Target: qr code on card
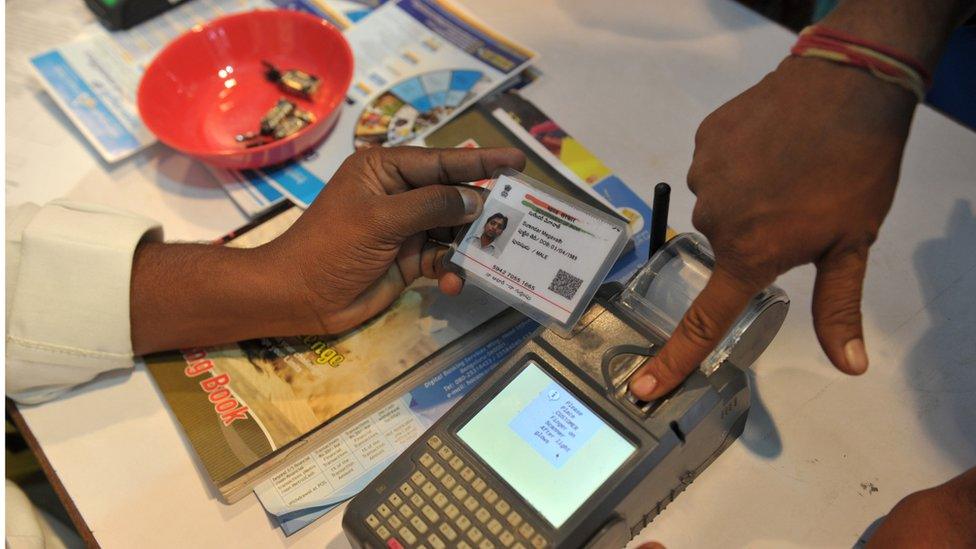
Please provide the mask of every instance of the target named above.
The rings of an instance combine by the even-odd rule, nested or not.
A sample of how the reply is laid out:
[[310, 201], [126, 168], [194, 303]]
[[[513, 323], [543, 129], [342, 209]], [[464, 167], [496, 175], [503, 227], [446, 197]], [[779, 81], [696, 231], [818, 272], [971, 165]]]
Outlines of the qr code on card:
[[560, 269], [550, 284], [548, 289], [571, 301], [582, 284], [582, 279], [572, 275]]

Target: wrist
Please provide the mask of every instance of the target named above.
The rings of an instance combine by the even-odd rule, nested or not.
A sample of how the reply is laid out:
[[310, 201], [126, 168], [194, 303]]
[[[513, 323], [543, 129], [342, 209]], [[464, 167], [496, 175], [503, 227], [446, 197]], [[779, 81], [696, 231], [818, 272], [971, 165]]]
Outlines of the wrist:
[[858, 100], [870, 98], [876, 106], [893, 105], [910, 115], [917, 103], [913, 95], [896, 85], [878, 78], [862, 68], [818, 58], [787, 56], [776, 69], [777, 74], [788, 79], [795, 79], [806, 92], [820, 94], [825, 102]]
[[[779, 114], [785, 124], [806, 119], [808, 110], [815, 110], [817, 119], [824, 125], [817, 132], [806, 137], [823, 147], [832, 148], [841, 143], [856, 143], [864, 147], [881, 147], [875, 150], [889, 150], [893, 158], [900, 158], [917, 102], [916, 98], [901, 87], [882, 80], [860, 68], [836, 63], [824, 59], [787, 57], [771, 76], [778, 93], [790, 97], [789, 103], [796, 112]], [[825, 142], [822, 137], [829, 134], [830, 138]], [[890, 181], [896, 183], [897, 177]]]
[[310, 326], [307, 319], [296, 315], [305, 309], [297, 306], [286, 276], [280, 275], [279, 263], [264, 248], [242, 249], [211, 245], [147, 243], [139, 246], [134, 257], [130, 291], [130, 324], [134, 353], [141, 354], [177, 348], [212, 345], [265, 336], [297, 335]]
[[237, 258], [254, 287], [259, 289], [260, 296], [252, 296], [253, 306], [261, 310], [261, 322], [266, 326], [277, 326], [281, 328], [274, 332], [265, 331], [262, 335], [304, 335], [322, 332], [319, 314], [323, 306], [311, 295], [301, 267], [293, 256], [288, 255], [275, 240], [256, 248], [241, 250], [247, 254]]

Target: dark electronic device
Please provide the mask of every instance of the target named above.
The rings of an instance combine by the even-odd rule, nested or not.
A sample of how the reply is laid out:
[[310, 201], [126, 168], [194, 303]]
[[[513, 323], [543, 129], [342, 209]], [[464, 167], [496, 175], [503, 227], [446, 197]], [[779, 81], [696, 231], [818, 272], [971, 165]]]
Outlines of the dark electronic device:
[[[342, 520], [345, 533], [354, 547], [505, 548], [623, 547], [742, 433], [750, 405], [750, 389], [745, 371], [773, 339], [787, 314], [789, 300], [781, 289], [771, 286], [757, 296], [713, 354], [673, 392], [653, 403], [634, 400], [626, 385], [634, 372], [663, 346], [712, 271], [715, 261], [703, 237], [683, 233], [662, 246], [626, 286], [604, 286], [568, 338], [542, 328], [433, 426], [351, 501]], [[657, 190], [654, 213], [664, 214], [667, 189]], [[666, 221], [657, 220], [652, 241], [666, 230]]]
[[84, 0], [87, 6], [108, 29], [115, 30], [128, 29], [183, 3], [188, 0]]

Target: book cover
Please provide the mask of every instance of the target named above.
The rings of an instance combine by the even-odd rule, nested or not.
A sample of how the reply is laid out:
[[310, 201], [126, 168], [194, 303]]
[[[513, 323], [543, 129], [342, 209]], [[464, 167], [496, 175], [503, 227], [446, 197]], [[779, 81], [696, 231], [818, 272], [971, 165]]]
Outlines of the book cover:
[[[243, 471], [332, 420], [445, 347], [504, 311], [506, 307], [474, 288], [465, 289], [459, 297], [448, 297], [438, 291], [436, 281], [422, 279], [414, 283], [384, 312], [355, 329], [339, 335], [257, 339], [224, 346], [190, 349], [150, 356], [145, 362], [217, 488]], [[248, 247], [259, 245], [282, 233], [302, 212], [293, 207], [231, 240], [227, 245]]]

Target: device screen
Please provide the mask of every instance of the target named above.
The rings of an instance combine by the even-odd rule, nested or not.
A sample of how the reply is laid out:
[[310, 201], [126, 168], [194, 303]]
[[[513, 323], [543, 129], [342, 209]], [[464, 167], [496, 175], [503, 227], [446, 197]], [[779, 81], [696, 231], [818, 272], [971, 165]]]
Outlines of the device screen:
[[533, 361], [529, 361], [528, 365], [480, 411], [458, 431], [458, 436], [543, 516], [558, 529], [583, 503], [634, 451], [635, 447]]

